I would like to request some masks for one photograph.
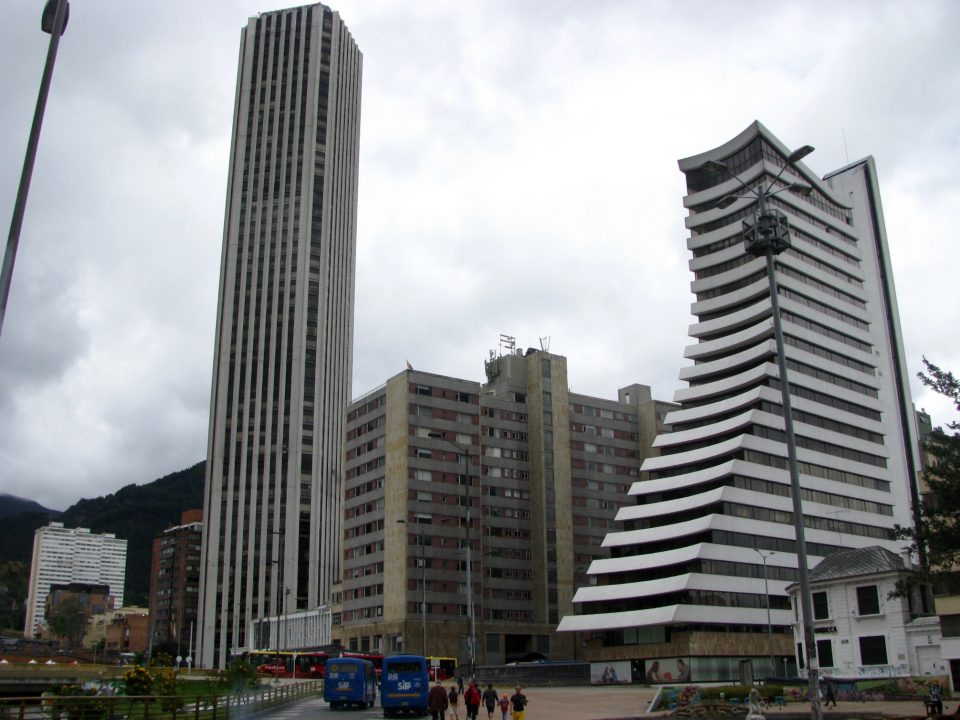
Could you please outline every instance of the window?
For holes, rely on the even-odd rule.
[[[815,620],[827,619],[830,617],[829,612],[827,596],[827,592],[812,592],[813,616]]]
[[[874,584],[869,586],[861,586],[856,588],[858,615],[876,615],[880,613],[878,589]]]
[[[821,668],[830,668],[834,667],[834,661],[832,651],[832,642],[828,639],[816,641],[818,663]]]
[[[867,636],[859,638],[860,653],[862,665],[887,665],[887,655],[884,636],[880,636]]]

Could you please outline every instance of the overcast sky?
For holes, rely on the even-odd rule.
[[[957,211],[960,207],[960,2],[903,2],[493,1],[344,0],[335,4],[364,54],[353,396],[360,396],[406,367],[482,381],[484,360],[502,333],[516,337],[518,347],[545,347],[568,358],[571,391],[612,398],[621,385],[651,384],[655,397],[672,400],[686,344],[691,297],[678,159],[716,147],[759,119],[790,148],[809,143],[818,149],[804,162],[821,175],[870,154],[877,160],[910,373],[922,369],[921,356],[960,372]],[[73,0],[69,26],[60,46],[0,347],[0,489],[58,509],[184,468],[204,458],[229,145],[240,31],[249,16],[276,8],[266,0],[130,2]],[[42,0],[4,0],[0,9],[0,221],[9,224],[49,37],[38,29]],[[954,413],[913,381],[914,401],[943,423]]]

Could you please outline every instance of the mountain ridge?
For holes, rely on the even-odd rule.
[[[82,499],[61,512],[48,509],[33,501],[8,494],[0,495],[0,559],[23,563],[29,572],[35,530],[55,520],[70,528],[83,527],[95,533],[110,533],[127,540],[127,555],[124,594],[125,605],[146,604],[149,596],[151,556],[153,538],[167,528],[178,524],[183,511],[203,507],[203,493],[205,461],[201,461],[190,467],[174,472],[143,485],[130,484],[111,494],[91,499]]]

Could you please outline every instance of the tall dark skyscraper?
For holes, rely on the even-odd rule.
[[[345,409],[351,398],[353,318],[362,54],[337,13],[320,4],[261,14],[249,20],[242,32],[226,206],[208,446],[197,663],[206,667],[226,665],[232,651],[249,645],[249,621],[326,603],[337,577],[340,540],[342,455]]]

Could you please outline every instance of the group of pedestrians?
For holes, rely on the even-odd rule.
[[[502,714],[500,720],[508,720],[508,712],[513,720],[524,720],[526,707],[528,700],[518,685],[513,695],[508,697],[505,692],[501,697],[490,683],[482,694],[476,682],[472,680],[464,690],[464,681],[462,675],[458,679],[458,683],[446,689],[439,678],[431,689],[428,698],[428,706],[434,720],[460,720],[458,713],[459,700],[462,696],[466,711],[466,720],[477,720],[480,706],[484,706],[487,712],[487,720],[494,720],[494,713],[498,708]]]

